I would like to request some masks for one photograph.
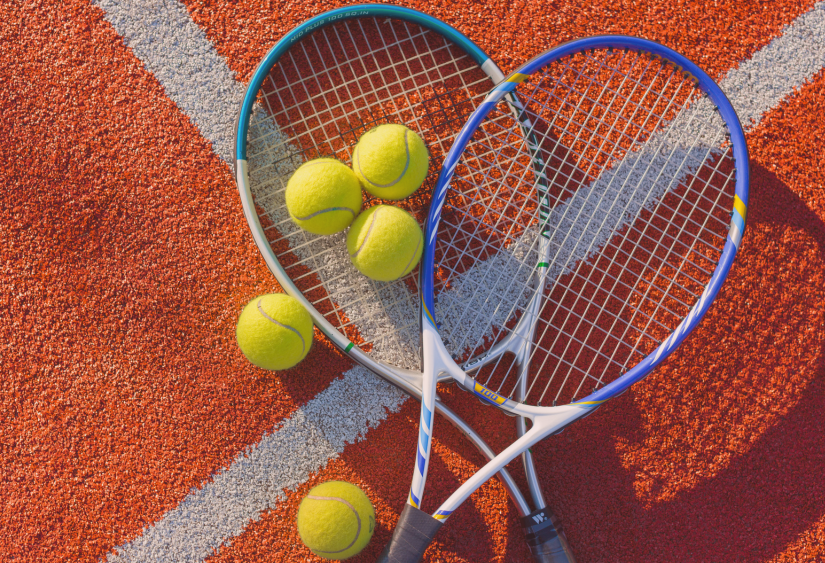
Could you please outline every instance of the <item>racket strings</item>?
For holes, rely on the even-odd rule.
[[[501,154],[497,154],[495,159],[484,158],[484,154],[479,157],[482,161],[482,166],[489,169],[493,162],[493,160],[502,160],[508,162],[512,165],[516,160],[512,158],[512,155],[507,155],[507,158],[501,158]],[[561,195],[569,192],[569,183],[574,178],[570,175],[565,175],[565,184],[561,192],[557,197],[557,202]],[[537,124],[542,123],[539,115],[531,114],[528,109],[527,116],[532,123]],[[516,131],[514,131],[512,126],[503,129],[509,137],[520,137]],[[554,169],[550,168],[549,170],[554,173],[553,181],[556,183],[560,174],[562,174],[561,169]],[[516,182],[522,183],[528,179],[524,177],[528,174],[523,174],[515,177]],[[483,144],[490,154],[497,152],[489,145],[493,144],[488,142]],[[547,163],[544,163],[545,168],[540,172],[539,176],[545,176],[548,170]],[[534,130],[529,131],[527,136],[528,140],[535,136],[537,132]],[[512,143],[507,141],[503,141],[498,144],[503,147],[509,147]],[[532,172],[532,168],[529,166],[522,166],[522,170],[527,173]],[[552,153],[560,146],[560,141],[556,141]],[[580,69],[579,71],[574,73],[577,80],[582,73]],[[588,88],[596,83],[591,79],[588,84]],[[479,222],[479,224],[490,223],[482,218]],[[535,147],[531,149],[532,154],[541,148]],[[546,133],[542,135],[542,141],[546,141]],[[579,128],[580,133],[581,133],[587,130],[586,128]],[[513,177],[514,176],[509,170],[507,176]],[[507,205],[508,207],[513,203],[508,201]],[[567,89],[568,96],[572,89]],[[552,97],[553,93],[545,92]],[[545,107],[545,111],[556,111],[554,110],[549,110]],[[491,136],[495,138],[498,136],[494,134]],[[576,162],[576,166],[580,166],[580,163]],[[535,93],[530,97],[535,98]],[[555,83],[557,88],[559,83]],[[485,129],[489,132],[489,127]],[[602,86],[602,90],[606,87]],[[491,169],[495,170],[495,166]],[[509,236],[513,236],[511,232]],[[588,170],[584,173],[587,174]],[[614,112],[618,115],[618,112]],[[592,141],[592,136],[590,140]]]
[[[624,317],[630,314],[630,320],[624,319],[614,315],[610,326],[606,329],[591,323],[584,338],[586,340],[590,340],[595,330],[603,334],[598,335],[603,338],[601,347],[587,346],[581,346],[570,364],[574,366],[578,364],[583,354],[596,352],[590,364],[581,371],[585,374],[590,374],[595,372],[596,363],[602,360],[604,355],[602,351],[606,348],[605,343],[610,341],[607,337],[611,335],[619,322],[626,322],[624,330],[617,340],[617,344],[613,344],[613,352],[610,356],[609,361],[622,372],[626,369],[629,362],[636,362],[642,358],[633,353],[638,350],[646,337],[649,337],[650,321],[643,327],[641,331],[637,331],[636,345],[628,351],[624,343],[633,339],[629,337],[630,331],[635,328],[634,323],[640,315],[649,317],[653,315],[645,315],[637,308],[633,309],[626,303],[622,311]],[[601,307],[594,307],[591,302],[586,306],[591,309],[590,315],[604,320],[608,315],[606,309],[608,302],[604,302]],[[674,280],[666,278],[662,281],[661,266],[666,262],[666,258],[662,260],[659,270],[654,273],[654,278],[658,276],[659,280],[670,284],[666,289],[672,289]],[[656,285],[651,283],[639,302],[644,303],[649,302],[650,292]],[[634,241],[629,257],[633,258],[643,246]],[[564,379],[561,384],[563,386],[573,374],[573,368],[568,366],[566,374],[563,372]],[[579,385],[573,393],[574,396],[578,395],[587,379],[581,377]],[[607,270],[617,265],[615,257],[602,269]],[[582,315],[579,319],[579,323],[574,332],[586,323],[586,318]],[[607,288],[610,294],[615,294],[617,283],[613,281],[612,287]],[[571,342],[562,350],[562,355],[570,354]],[[596,386],[603,384],[603,376],[596,380]],[[585,279],[585,283],[592,282],[593,271],[590,276]],[[650,227],[648,223],[642,231],[643,236]],[[619,278],[626,276],[626,272],[620,271]],[[560,335],[557,335],[554,344],[560,342]],[[624,235],[624,241],[628,240],[629,231]],[[659,339],[651,339],[653,344],[658,344]],[[539,403],[543,400],[546,395],[542,394]],[[664,330],[668,332],[667,328],[673,328],[674,324],[672,324]],[[621,266],[622,270],[626,270],[627,266]],[[570,321],[570,313],[565,320]],[[650,254],[651,260],[656,254]],[[650,267],[649,262],[643,265]],[[658,306],[653,316],[660,308]],[[682,315],[677,315],[680,321]],[[660,207],[663,200],[659,200]],[[557,394],[554,400],[559,399]],[[549,388],[549,383],[544,392]],[[616,245],[621,248],[622,244]],[[660,327],[664,324],[659,322]]]
[[[511,146],[522,136],[514,134],[516,120],[510,115],[503,113],[496,119],[489,120],[489,126],[480,131],[483,137],[477,135],[473,147],[473,161],[466,157],[461,165],[458,181],[462,182],[464,190],[453,191],[462,197],[448,199],[447,206],[453,217],[459,217],[461,222],[474,225],[471,231],[456,224],[449,231],[453,237],[448,246],[458,251],[461,257],[469,256],[473,248],[465,242],[470,241],[486,244],[492,239],[504,240],[516,238],[515,230],[523,231],[523,225],[530,222],[532,216],[540,203],[533,193],[525,193],[517,188],[526,182],[532,184],[535,180],[535,173],[531,159]],[[472,205],[465,210],[462,206],[468,191]],[[507,184],[506,197],[503,197],[502,184]],[[474,177],[474,183],[466,182],[468,176]]]
[[[469,115],[491,86],[490,79],[465,52],[434,31],[405,21],[360,17],[318,29],[294,43],[275,65],[258,94],[258,106],[252,116],[247,142],[249,176],[254,200],[268,242],[287,275],[321,315],[349,339],[377,359],[401,367],[419,369],[419,343],[417,270],[399,281],[385,283],[372,281],[357,272],[348,259],[344,233],[319,238],[302,230],[292,222],[285,207],[284,192],[289,177],[304,161],[324,156],[350,163],[351,151],[361,134],[380,123],[403,123],[420,133],[431,153],[430,172],[424,185],[413,197],[401,204],[423,222],[440,162]],[[365,195],[364,208],[381,201]]]
[[[447,67],[456,68],[456,63],[473,64],[466,54],[461,54],[457,58],[438,63],[438,58],[430,57],[428,69],[424,67],[423,52],[401,61],[381,63],[375,59],[369,66],[363,60],[389,48],[417,38],[428,42],[432,33],[426,30],[394,43],[356,55],[346,56],[347,49],[339,33],[332,29],[336,36],[335,47],[329,39],[328,33],[324,33],[324,46],[318,46],[315,35],[311,36],[316,52],[325,54],[314,66],[323,68],[314,72],[304,73],[305,78],[300,78],[302,71],[308,67],[305,61],[312,61],[313,56],[302,43],[302,56],[298,60],[293,52],[288,53],[289,68],[282,62],[280,84],[291,83],[291,90],[300,85],[300,95],[291,94],[290,99],[283,100],[284,88],[276,86],[263,97],[277,96],[275,107],[282,108],[269,114],[276,120],[283,120],[291,126],[293,138],[302,138],[306,134],[313,142],[307,144],[311,150],[322,150],[306,156],[310,158],[348,148],[355,132],[363,128],[363,124],[337,131],[338,135],[327,136],[326,142],[340,141],[326,151],[315,144],[317,133],[330,123],[319,118],[324,114],[347,114],[353,110],[366,108],[388,98],[387,93],[397,91],[400,96],[407,96],[409,84],[426,79],[437,72],[441,81],[445,83],[454,78],[463,79],[461,70],[445,75],[441,72]],[[416,116],[402,115],[402,110],[413,105],[408,97],[406,106],[399,106],[390,115],[400,120]],[[331,67],[327,63],[335,53],[345,53],[345,58]],[[446,42],[442,45],[431,49],[427,56],[452,49]],[[410,66],[411,59],[416,61],[419,71],[414,72]],[[405,65],[406,72],[400,75],[395,66]],[[349,97],[341,97],[341,91],[346,91]],[[335,103],[330,103],[329,96],[335,96]],[[353,78],[341,81],[345,75]],[[319,93],[312,95],[310,88]],[[348,33],[349,38],[353,41],[352,34]],[[477,81],[484,83],[485,77]],[[312,111],[304,110],[308,105]],[[395,73],[394,80],[390,73]]]
[[[712,270],[718,261],[718,257],[707,257],[698,250],[708,246],[702,236],[697,236],[693,239],[693,245],[684,253],[688,256],[696,255],[707,264],[708,270],[704,269],[692,260],[684,259],[684,264],[698,271],[706,281],[712,274]],[[668,289],[675,287],[694,298],[694,303],[704,289],[704,283],[690,274],[688,269],[683,269],[681,273],[686,280],[693,285],[693,291],[677,282],[675,276],[671,279],[664,276],[657,270],[657,275],[665,280],[670,284]],[[678,314],[668,310],[673,316],[673,323],[677,324],[688,314],[693,302],[689,305],[679,300],[671,290],[670,301],[679,303],[683,307]],[[717,196],[714,207],[720,208],[730,204],[724,191],[717,191]],[[647,317],[651,319],[656,318],[660,310],[664,309],[664,300],[658,300],[655,310]],[[710,214],[705,214],[705,222],[701,227],[704,232],[707,228],[707,223],[715,217]],[[673,240],[670,252],[675,253],[675,244],[681,241],[677,235]],[[717,158],[714,170],[718,171],[719,167],[725,160]],[[719,238],[719,234],[707,229],[708,235]],[[734,182],[735,178],[730,175],[725,175],[728,182]],[[643,329],[643,333],[648,334],[650,321]],[[630,354],[634,354],[639,347],[639,340]],[[720,249],[724,242],[723,238],[716,248]],[[655,344],[659,344],[664,339],[660,338]],[[684,224],[683,230],[690,225]],[[660,270],[665,265],[663,261]]]
[[[526,113],[529,121],[533,124],[533,128],[524,135],[518,129],[518,123],[514,120],[510,120],[508,125],[500,128],[493,126],[499,119],[489,119],[485,126],[480,132],[488,134],[482,139],[475,139],[476,143],[472,148],[472,154],[477,155],[482,164],[476,169],[470,171],[481,173],[480,169],[493,170],[499,169],[495,165],[499,162],[506,162],[511,167],[519,161],[522,165],[520,174],[513,174],[511,170],[507,170],[504,174],[509,179],[514,179],[516,184],[527,185],[532,185],[529,179],[533,169],[533,159],[529,158],[522,154],[522,159],[513,158],[511,149],[508,154],[502,156],[502,150],[493,149],[493,144],[497,144],[503,149],[512,148],[513,140],[520,141],[524,138],[531,140],[539,133],[535,130],[536,125],[543,122],[540,114],[534,113],[528,109]],[[535,94],[539,91],[550,96],[554,95],[556,90],[562,88],[562,81],[552,83],[554,91],[550,92],[542,90],[542,82],[536,83],[535,90],[530,94],[530,98],[535,100],[539,97]],[[494,193],[498,186],[491,186],[489,174],[482,174],[484,185],[489,187],[485,194],[485,199],[490,200],[500,194],[500,190]],[[496,230],[496,226],[490,227],[488,217],[481,217],[476,224],[477,230],[470,236],[477,237],[478,229],[482,226],[487,229]],[[496,287],[500,284],[502,279],[508,282],[506,269],[503,269],[496,280],[484,279],[487,284]],[[567,176],[567,181],[557,197],[557,201],[564,195],[570,193],[569,182],[572,176]],[[495,312],[499,315],[509,316],[513,314],[513,309],[502,311],[502,306],[497,306]],[[543,104],[541,113],[546,114],[557,111]],[[583,72],[583,68],[578,71],[572,73],[574,82],[578,80]],[[547,141],[547,135],[545,131],[538,143],[531,143],[541,145]],[[500,302],[501,303],[511,303],[514,307],[525,299]],[[539,172],[540,176],[546,176],[548,162],[543,162],[545,169]],[[564,131],[568,128],[574,116],[570,117],[564,125]],[[588,130],[580,127],[576,140]],[[567,87],[565,98],[569,97],[573,89]],[[476,319],[466,321],[472,326],[477,326]],[[588,89],[596,83],[592,79],[587,83]],[[553,152],[559,147],[561,141],[556,141]],[[483,153],[479,155],[478,145],[483,146]],[[573,165],[580,168],[580,159]],[[500,140],[502,130],[506,139]],[[557,180],[559,171],[553,169]],[[508,237],[512,240],[514,233],[510,232]],[[487,200],[479,203],[490,205]],[[524,268],[519,268],[520,273],[524,274]],[[458,322],[458,326],[465,326],[465,323]],[[538,208],[537,200],[532,207]],[[519,147],[520,152],[524,152],[523,147]],[[496,155],[492,158],[488,157],[490,154]],[[536,149],[534,148],[531,153],[531,157]],[[525,293],[531,290],[526,288]],[[470,151],[465,150],[465,155]],[[482,312],[485,309],[477,309]],[[478,182],[478,175],[475,180]],[[493,294],[494,297],[500,294]],[[472,167],[468,163],[468,168]],[[508,206],[512,202],[507,202]],[[492,268],[487,271],[492,272]]]
[[[664,299],[651,299],[653,292],[672,294],[673,287],[677,285],[675,276],[670,278],[662,274],[662,269],[667,263],[668,255],[682,255],[671,248],[664,249],[666,253],[652,277],[667,285],[665,289],[652,282],[648,283],[643,295],[637,296],[639,303],[655,302],[655,307],[652,313],[646,313],[640,308],[626,305],[623,312],[625,317],[630,314],[629,321],[614,315],[610,327],[606,329],[591,323],[586,339],[589,340],[594,330],[598,330],[606,336],[611,335],[621,321],[626,323],[623,331],[618,338],[619,343],[636,342],[632,349],[623,354],[621,345],[614,346],[613,352],[608,360],[617,364],[620,357],[624,354],[625,360],[621,365],[622,370],[627,369],[628,362],[640,360],[643,355],[640,349],[647,339],[651,345],[647,352],[652,351],[652,346],[660,343],[664,336],[687,314],[692,303],[688,305],[672,297],[667,298],[671,305],[681,302],[685,308],[679,312],[674,311],[669,307],[663,307]],[[596,316],[604,318],[607,301],[600,306],[590,303],[586,306],[596,308]],[[663,309],[667,310],[670,323],[666,324],[657,318]],[[651,325],[654,320],[661,330],[657,331],[663,337],[655,338]],[[585,347],[582,347],[572,363],[577,364]],[[651,253],[645,267],[653,267],[652,261],[655,255]],[[596,357],[585,370],[586,374],[592,372]],[[618,280],[613,280],[610,290],[615,294]],[[697,282],[699,289],[692,294],[697,298],[703,286]],[[595,350],[603,358],[603,346]],[[579,394],[583,380],[573,394],[575,396]],[[629,257],[633,258],[637,247],[635,245]],[[603,384],[602,377],[597,381],[596,386]],[[674,245],[679,239],[674,237]],[[625,270],[627,266],[619,266]],[[628,333],[635,332],[635,336]],[[635,352],[641,353],[638,357]],[[681,285],[682,289],[689,291]],[[693,246],[688,252],[693,251]],[[616,264],[615,260],[611,266]]]
[[[480,328],[447,334],[448,349],[463,360],[480,355],[501,339],[522,339],[529,350],[530,376],[525,401],[531,404],[558,404],[590,393],[635,365],[669,335],[694,306],[711,276],[724,246],[732,206],[735,175],[725,124],[690,78],[671,65],[640,53],[596,51],[564,59],[532,76],[516,90],[526,118],[509,123],[510,135],[495,130],[504,123],[495,117],[482,125],[458,165],[452,188],[466,196],[484,192],[482,197],[445,210],[446,215],[479,217],[471,231],[439,239],[436,256],[454,260],[439,266],[444,278],[439,285],[439,303],[448,302],[454,315],[480,323]],[[508,398],[518,395],[518,364],[500,355],[475,374],[476,379]],[[514,202],[507,178],[521,178],[519,190],[533,194],[523,200],[518,229],[490,221],[491,214],[472,210],[474,205],[503,206]],[[513,175],[513,158],[505,166],[488,157],[485,163],[502,168],[480,176],[475,158],[495,145],[490,139],[509,139],[519,135],[520,142],[506,150],[518,152],[519,172]],[[462,265],[454,261],[459,252],[450,247],[489,231],[501,234],[495,252],[489,248],[483,258],[462,255]],[[464,301],[448,299],[455,286],[475,296],[462,312],[454,312]],[[532,323],[526,307],[537,292],[543,303],[539,319]],[[512,332],[524,320],[533,330]],[[552,157],[560,147],[568,152],[561,160]],[[513,248],[528,246],[530,251],[515,255]],[[450,221],[449,225],[457,229],[469,222]],[[495,110],[503,115],[508,111],[501,103]]]
[[[652,84],[663,79],[666,89],[675,72],[662,77],[662,67],[656,68],[646,85],[631,76],[635,71],[644,76],[651,72],[652,60],[645,61],[640,53],[632,60],[620,59],[619,66],[629,66],[627,73],[619,73],[618,69],[608,67],[602,62],[584,54],[585,63],[574,71],[569,60],[562,62],[563,72],[574,77],[570,88],[564,80],[552,81],[554,88],[550,90],[543,86],[549,77],[547,69],[543,80],[535,82],[535,90],[529,95],[538,109],[537,123],[549,116],[556,114],[569,116],[566,122],[558,124],[559,129],[568,134],[563,136],[569,151],[576,159],[576,167],[583,170],[585,177],[594,180],[608,162],[619,160],[628,147],[643,141],[641,137],[646,130],[654,128],[666,118],[653,112],[648,113],[639,125],[635,121],[643,104],[632,104],[630,115],[625,115],[634,96],[641,95],[643,100],[650,98]],[[595,64],[602,70],[611,71],[608,80],[601,83],[586,73],[587,67]],[[607,83],[618,76],[622,78],[618,89],[609,89]],[[580,95],[574,95],[577,91],[575,84],[583,79],[587,87]],[[664,100],[664,91],[658,91],[652,101],[653,106]],[[601,88],[600,95],[595,98],[589,95],[590,88]],[[632,89],[623,97],[620,88],[629,82]],[[606,104],[599,101],[606,93],[613,96]],[[580,109],[583,104],[591,106],[584,117]],[[563,100],[554,92],[560,88],[566,93]],[[621,104],[621,108],[614,110],[609,109],[617,101]],[[610,139],[610,133],[618,135],[618,143]],[[601,117],[593,113],[598,107]],[[613,114],[612,122],[605,118]],[[622,120],[625,127],[618,127]],[[675,101],[671,97],[668,106]],[[635,128],[636,136],[630,135]],[[605,150],[605,146],[609,146],[611,150]],[[643,68],[639,68],[644,61]]]
[[[636,222],[629,227],[630,231],[636,234],[636,239],[643,242],[647,240],[653,242],[657,241],[656,236],[662,236],[666,234],[661,228],[654,223],[641,217]],[[689,264],[699,269],[701,273],[707,276],[711,275],[712,271],[706,270],[696,261],[691,260],[689,257],[685,259]],[[690,216],[683,216],[679,218],[700,228],[705,228],[705,226],[698,223]],[[638,259],[619,246],[616,251],[625,255],[631,261],[638,262]],[[696,254],[700,259],[712,262],[715,266],[715,260],[697,251]],[[718,238],[719,242],[723,242],[725,237],[715,232],[709,231],[709,236]],[[719,226],[724,228],[726,224],[715,217],[709,215],[704,218],[719,221]],[[698,280],[685,271],[685,276],[690,280],[697,283],[703,283]],[[664,202],[667,200],[661,200],[659,204],[671,212],[676,212],[676,210],[668,207]],[[671,282],[684,289],[676,279],[666,278]],[[644,227],[644,229],[639,229],[640,222]],[[649,229],[653,231],[652,235],[646,231]],[[687,307],[690,305],[681,303]],[[727,178],[732,181],[733,177]],[[701,197],[706,199],[702,193]]]
[[[673,297],[673,288],[676,284],[676,277],[670,278],[662,274],[662,267],[666,262],[667,256],[661,262],[659,269],[653,273],[654,280],[657,277],[659,282],[667,285],[665,290],[670,292],[671,307],[663,306],[663,300],[659,301],[652,314],[647,314],[639,307],[633,309],[631,305],[634,297],[641,303],[649,302],[652,290],[657,287],[655,283],[649,283],[645,293],[639,300],[637,295],[631,296],[631,303],[626,303],[623,312],[624,318],[630,313],[630,320],[622,319],[617,316],[613,318],[611,325],[606,330],[591,323],[586,338],[590,339],[595,329],[603,333],[601,337],[608,337],[613,333],[620,322],[626,322],[623,332],[617,339],[618,344],[614,345],[613,352],[610,356],[609,361],[622,364],[619,372],[626,370],[630,362],[636,362],[642,357],[635,354],[647,338],[651,345],[647,352],[664,337],[687,312],[689,307],[682,301]],[[581,347],[572,364],[577,364],[583,353],[596,351],[600,357],[609,340],[604,339],[601,347]],[[663,309],[670,313],[671,321],[669,326],[657,319]],[[605,320],[606,314],[606,303],[599,307],[595,308],[595,315]],[[622,343],[635,340],[630,336],[631,331],[635,333],[636,345],[628,351]],[[655,319],[656,328],[662,336],[658,338],[650,338],[651,328]],[[624,277],[624,272],[620,272],[619,276],[612,281],[611,292],[616,293],[617,281]],[[594,357],[590,365],[584,369],[584,373],[593,373],[595,362],[601,358]],[[630,259],[635,259],[639,246],[634,246],[630,253],[626,253]],[[684,311],[674,311],[673,303],[685,305]],[[586,380],[582,379],[580,384],[573,394],[574,396],[579,394],[582,386]],[[647,323],[638,330],[637,323],[647,317]],[[645,266],[649,266],[655,255],[651,253],[648,262]],[[603,384],[603,376],[596,381],[596,386]],[[694,292],[693,303],[701,290]],[[642,232],[643,236],[650,227],[649,223]],[[572,375],[572,370],[568,368],[567,378]],[[579,326],[586,320],[582,317],[579,321]],[[613,267],[616,263],[615,258],[609,265]],[[617,244],[617,248],[621,249],[623,245]],[[679,241],[677,236],[673,241]],[[587,306],[592,309],[592,303]],[[588,277],[587,282],[592,281]],[[670,248],[671,254],[674,249]],[[682,274],[686,273],[683,268]]]
[[[444,304],[441,309],[449,307],[451,314],[438,316],[449,321],[449,326],[440,332],[448,334],[454,350],[461,350],[479,325],[477,316],[489,316],[502,325],[505,321],[504,310],[494,304],[507,303],[521,300],[518,287],[502,276],[513,274],[509,270],[515,266],[517,276],[528,276],[533,267],[521,263],[506,265],[507,255],[500,253],[501,241],[519,241],[510,250],[518,255],[535,254],[535,247],[529,240],[519,236],[525,223],[531,222],[530,210],[538,208],[538,200],[531,193],[525,194],[515,189],[507,189],[506,197],[502,198],[502,186],[506,184],[508,188],[528,182],[532,184],[534,177],[530,159],[509,150],[515,118],[506,112],[489,123],[504,122],[495,127],[485,128],[474,146],[475,165],[466,158],[463,164],[464,169],[456,174],[469,190],[469,205],[463,205],[467,198],[447,202],[447,209],[442,214],[444,226],[440,230],[448,236],[441,246],[448,250],[439,262],[439,286]],[[488,267],[482,280],[466,281],[478,276],[470,270],[476,257],[487,257],[499,267]],[[499,298],[486,301],[484,309],[476,310],[482,288],[492,288],[489,295]],[[498,271],[502,274],[492,280],[490,273]],[[474,184],[466,181],[467,175],[476,179]],[[506,135],[500,139],[501,131]],[[523,260],[528,264],[533,260]]]
[[[520,226],[523,218],[519,217],[524,211],[523,203],[516,204],[513,199],[520,194],[514,191],[508,201],[501,202],[496,200],[496,192],[492,189],[501,178],[493,180],[488,175],[499,168],[493,165],[499,157],[493,141],[489,139],[479,145],[482,149],[478,155],[479,163],[474,169],[470,163],[464,163],[471,173],[482,178],[472,189],[469,199],[472,203],[468,212],[464,211],[462,202],[469,200],[462,195],[459,201],[447,200],[446,207],[455,213],[446,213],[447,221],[452,221],[444,231],[450,239],[447,245],[454,254],[453,260],[442,260],[443,267],[451,271],[446,275],[439,275],[440,280],[449,279],[456,271],[453,266],[457,266],[471,258],[492,249],[497,253],[498,247],[490,241],[512,238],[513,234],[509,229],[502,229],[498,223],[487,216],[492,214],[511,215],[510,226]],[[522,165],[522,169],[517,174],[511,169],[519,164],[517,160],[508,158],[511,168],[503,174],[518,183],[525,181],[524,172],[530,170]],[[513,116],[504,116],[503,119],[513,122]],[[458,324],[462,322],[461,317],[453,317]]]
[[[569,116],[566,123],[561,124],[561,131],[568,131],[573,127],[576,131],[575,137],[566,139],[570,149],[577,161],[575,166],[583,170],[587,177],[594,178],[592,169],[598,166],[598,156],[608,160],[615,157],[613,153],[604,151],[605,144],[611,144],[608,135],[600,134],[599,129],[608,125],[610,133],[616,131],[615,124],[621,116],[621,111],[613,111],[599,101],[607,90],[610,81],[615,75],[618,69],[611,69],[611,74],[606,81],[600,82],[587,75],[584,65],[575,71],[567,63],[563,69],[574,76],[574,84],[584,79],[586,86],[576,100],[570,97],[576,90],[572,88],[564,89],[566,95],[562,100],[551,91],[542,88],[541,82],[537,82],[535,91],[530,96],[535,100],[539,98],[538,94],[548,101],[539,105],[542,114],[546,116],[550,112]],[[577,145],[591,149],[595,148],[597,158],[589,157],[586,151],[576,152]],[[594,121],[596,109],[602,114],[601,121],[597,122],[595,127],[587,125]],[[590,109],[584,116],[579,112],[582,102],[590,104]],[[614,97],[610,104],[620,97],[618,88],[612,92]],[[625,131],[620,131],[619,135],[632,143],[632,139],[628,137]],[[613,112],[614,121],[611,125],[606,118]],[[597,96],[591,96],[590,89],[600,90]],[[625,81],[629,78],[630,72],[624,75]],[[564,84],[564,81],[557,81],[556,86]],[[536,115],[538,123],[543,115]],[[583,122],[576,122],[577,117],[581,118]],[[582,167],[582,161],[586,163],[586,167]],[[627,123],[633,122],[631,116]],[[598,146],[593,142],[599,140]],[[587,62],[593,62],[591,57]]]

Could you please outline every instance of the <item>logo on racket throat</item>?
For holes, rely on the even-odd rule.
[[[474,382],[474,388],[473,390],[475,394],[490,402],[500,406],[505,404],[508,399],[500,395],[489,389],[477,382]]]

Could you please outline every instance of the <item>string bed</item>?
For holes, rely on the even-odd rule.
[[[529,371],[521,376],[511,354],[503,355],[471,375],[504,397],[519,399],[518,377],[528,377],[524,403],[542,406],[564,404],[587,395],[625,373],[657,348],[688,314],[709,281],[724,247],[733,207],[735,172],[727,127],[709,99],[681,69],[644,53],[603,49],[581,53],[556,61],[534,74],[515,89],[523,110],[514,118],[512,106],[502,101],[481,124],[461,156],[444,206],[435,254],[436,316],[444,343],[459,363],[472,361],[506,338],[518,338],[531,347]],[[513,330],[526,324],[533,331]]]
[[[316,30],[292,45],[274,66],[258,94],[247,140],[249,176],[256,209],[268,240],[278,260],[295,285],[322,315],[351,341],[373,357],[399,367],[419,369],[419,328],[418,269],[394,283],[375,282],[363,276],[350,264],[345,243],[346,232],[324,237],[305,232],[290,221],[283,194],[289,177],[305,161],[328,156],[350,165],[353,147],[364,132],[383,123],[402,123],[419,133],[431,153],[429,172],[422,188],[404,202],[388,202],[408,210],[423,224],[442,159],[467,117],[491,87],[491,81],[471,57],[440,34],[410,22],[385,18],[366,17],[346,20]],[[364,209],[383,202],[364,192]]]

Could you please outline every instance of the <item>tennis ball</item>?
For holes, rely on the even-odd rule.
[[[315,554],[326,559],[340,560],[347,559],[359,553],[369,542],[373,534],[375,523],[374,509],[370,501],[360,488],[350,483],[339,481],[330,481],[314,487],[300,504],[297,519],[297,527],[303,543]]]
[[[348,166],[334,159],[328,158],[319,158],[302,164],[288,180],[285,196],[286,204],[291,219],[301,228],[318,235],[329,235],[342,231],[353,221],[360,211],[362,202],[361,188],[358,178]]]
[[[393,124],[385,124],[374,128],[362,135],[353,152],[353,169],[366,190],[373,195],[382,199],[399,200],[409,196],[421,186],[427,174],[429,158],[426,146],[417,134],[403,125]]]
[[[397,279],[410,272],[420,260],[423,248],[423,234],[419,225],[413,216],[405,211],[389,205],[378,205],[367,210],[360,214],[353,223],[347,237],[347,248],[353,265],[363,274],[372,279],[379,281],[391,281]]]
[[[249,361],[259,367],[269,370],[283,370],[293,367],[307,355],[313,339],[313,325],[311,317],[302,304],[295,299],[285,294],[269,294],[257,297],[248,303],[241,313],[236,326],[236,339],[241,350]]]

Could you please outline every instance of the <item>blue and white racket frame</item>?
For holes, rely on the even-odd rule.
[[[701,68],[684,56],[660,44],[640,38],[606,35],[572,41],[551,49],[529,61],[498,84],[470,117],[445,158],[438,180],[426,225],[425,244],[420,275],[424,373],[420,429],[415,466],[408,502],[392,540],[378,560],[405,563],[418,561],[442,524],[472,493],[515,458],[546,437],[559,432],[572,422],[586,416],[645,377],[676,349],[700,322],[718,293],[732,266],[743,236],[748,202],[749,170],[746,140],[735,110],[719,86]],[[479,365],[461,367],[453,358],[440,337],[438,321],[435,317],[434,286],[436,247],[442,211],[455,170],[463,152],[477,129],[498,103],[513,93],[518,85],[550,63],[569,56],[596,49],[631,50],[670,62],[708,96],[729,129],[729,139],[735,164],[735,194],[727,236],[719,261],[703,292],[688,314],[655,350],[621,376],[588,395],[565,405],[542,407],[519,403],[484,386],[467,373]],[[509,414],[531,420],[532,425],[526,432],[458,488],[432,515],[420,509],[429,463],[433,433],[433,411],[436,405],[436,386],[446,374],[466,390]],[[543,275],[540,267],[534,274],[539,277]]]
[[[390,5],[366,4],[354,5],[332,10],[309,19],[288,33],[273,46],[257,67],[249,83],[235,123],[235,159],[233,165],[244,213],[254,239],[268,267],[286,293],[300,301],[310,313],[316,326],[341,350],[357,363],[368,369],[420,401],[422,394],[422,373],[389,365],[366,354],[330,323],[309,301],[291,279],[273,251],[257,213],[250,183],[247,159],[247,135],[258,92],[273,67],[292,45],[314,31],[343,20],[365,17],[390,18],[412,22],[441,34],[466,52],[490,79],[492,85],[502,81],[505,76],[491,58],[468,38],[444,22],[416,10]],[[546,506],[531,459],[525,457],[525,469],[535,509],[531,508],[515,481],[505,468],[498,475],[521,517],[532,551],[538,553],[552,551],[558,554],[552,561],[559,563],[574,563],[574,559],[556,518]],[[461,432],[488,461],[495,457],[495,453],[475,430],[435,396],[429,404],[429,412],[438,412]],[[549,561],[545,556],[536,555],[536,562]]]

